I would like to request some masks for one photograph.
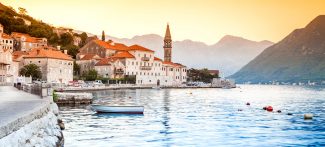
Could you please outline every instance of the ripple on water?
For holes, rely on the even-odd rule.
[[[320,87],[314,88],[310,87],[288,86],[271,86],[241,85],[241,88],[227,90],[223,89],[167,89],[157,90],[149,89],[98,91],[94,92],[95,97],[98,97],[94,100],[111,104],[129,104],[144,105],[145,111],[143,115],[103,114],[97,114],[93,112],[87,106],[71,107],[60,107],[60,112],[66,127],[64,131],[65,141],[65,146],[107,146],[109,141],[109,146],[218,146],[222,145],[235,146],[259,146],[263,145],[276,146],[315,145],[318,146],[325,145],[325,89]],[[262,109],[265,105],[271,105],[276,111],[281,109],[282,113],[268,112]],[[314,120],[303,120],[303,113],[314,113]],[[285,115],[290,112],[295,115]],[[245,105],[250,101],[250,106]]]

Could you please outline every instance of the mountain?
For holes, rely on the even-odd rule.
[[[201,68],[218,69],[222,72],[223,76],[227,76],[233,74],[255,57],[259,54],[266,48],[272,45],[273,43],[269,41],[262,41],[260,42],[252,41],[239,37],[229,35],[225,35],[218,43],[212,45],[208,45],[202,42],[194,41],[190,40],[176,41],[173,42],[173,48],[172,53],[173,61],[181,63],[191,68]],[[116,42],[125,43],[123,44],[129,45],[138,44],[151,49],[155,51],[157,56],[161,58],[163,57],[163,37],[155,34],[146,34],[148,35],[136,36],[130,39],[126,38],[118,38],[110,36],[106,36],[106,39],[110,39]]]
[[[245,82],[249,81],[254,83],[259,82],[279,81],[288,82],[302,82],[310,80],[313,81],[320,81],[325,80],[325,15],[320,15],[310,22],[305,28],[297,29],[295,30],[279,42],[266,49],[259,55],[255,59],[250,62],[239,71],[230,77],[235,79],[239,82]]]

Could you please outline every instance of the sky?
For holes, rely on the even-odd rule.
[[[131,38],[136,35],[153,34],[164,36],[167,22],[169,23],[173,40],[179,41],[187,39],[204,42],[208,44],[213,44],[226,35],[240,36],[244,38],[256,41],[267,40],[275,42],[279,41],[295,29],[304,27],[313,19],[319,15],[325,15],[325,0],[0,0],[3,4],[11,6],[16,9],[20,7],[27,9],[29,15],[52,25],[57,26],[69,27],[78,30],[100,35],[103,29],[107,35],[122,38]]]

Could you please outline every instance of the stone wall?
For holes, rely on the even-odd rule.
[[[63,136],[60,125],[59,126],[58,113],[59,111],[57,105],[54,103],[48,103],[41,109],[25,117],[19,118],[15,122],[11,123],[6,126],[0,131],[3,133],[10,133],[5,136],[0,138],[0,147],[13,146],[50,146],[48,147],[55,146],[63,146],[64,141]]]
[[[55,93],[57,96],[57,100],[54,101],[58,104],[90,104],[92,103],[92,99],[93,97],[92,93],[71,93],[55,92]]]

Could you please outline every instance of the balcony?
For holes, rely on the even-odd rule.
[[[143,70],[151,70],[152,68],[152,66],[140,66],[140,69]]]
[[[148,57],[142,57],[141,60],[144,61],[149,61],[151,59]]]
[[[124,74],[124,70],[122,69],[116,69],[114,73],[117,74]]]

